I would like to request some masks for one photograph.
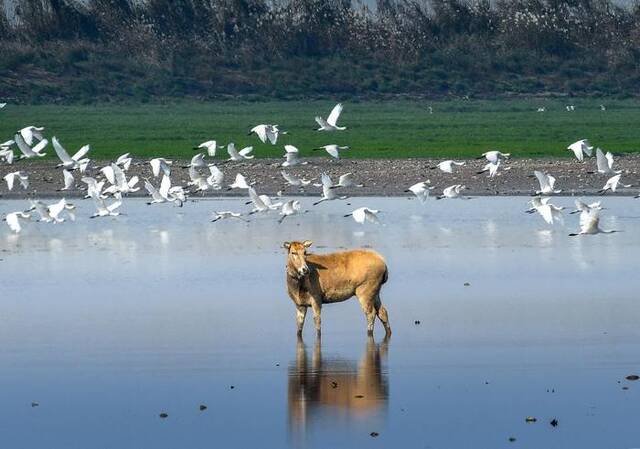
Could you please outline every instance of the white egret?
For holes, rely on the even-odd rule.
[[[192,158],[188,166],[184,167],[185,168],[189,168],[191,167],[195,168],[199,168],[207,166],[207,163],[205,162],[203,153],[199,153],[192,157]]]
[[[63,212],[67,213],[69,218],[73,221],[75,220],[75,215],[71,211],[75,209],[75,207],[73,204],[69,203],[63,198],[57,202],[50,205],[47,208],[49,216],[55,223],[61,223],[66,220],[61,216]]]
[[[210,176],[206,180],[209,185],[215,190],[221,190],[224,179],[224,175],[222,171],[215,165],[212,164],[208,166],[210,172]]]
[[[151,166],[154,177],[158,177],[161,171],[165,177],[169,177],[171,173],[171,166],[174,161],[167,160],[163,158],[154,158],[149,161]]]
[[[497,162],[493,163],[494,162],[489,162],[484,166],[482,170],[481,170],[475,173],[480,174],[487,172],[489,173],[489,177],[495,177],[501,165],[501,160],[497,160]],[[505,168],[506,171],[509,168]]]
[[[249,203],[253,203],[254,207],[250,214],[261,212],[268,212],[272,210],[280,209],[282,203],[272,203],[271,199],[266,195],[258,195],[253,187],[248,187],[248,193],[251,200]]]
[[[42,152],[49,142],[46,138],[42,140],[32,147],[28,144],[27,144],[22,135],[18,133],[14,136],[14,140],[18,148],[22,154],[21,158],[43,157],[47,154]]]
[[[573,143],[566,148],[572,151],[576,157],[578,161],[584,161],[584,155],[591,156],[593,148],[587,139],[583,139]]]
[[[613,230],[602,230],[599,226],[599,221],[600,217],[598,209],[592,209],[588,211],[583,211],[580,216],[580,231],[577,233],[572,233],[568,236],[588,235],[592,235],[602,233],[608,234],[617,232],[619,231]]]
[[[12,231],[17,234],[21,232],[22,227],[20,221],[22,219],[30,220],[31,214],[21,211],[16,212],[8,213],[3,220],[6,221],[7,225],[10,229]]]
[[[339,199],[345,199],[349,197],[343,196],[338,197],[335,192],[334,185],[329,176],[325,173],[321,174],[321,179],[323,192],[320,200],[312,204],[315,206],[325,201],[329,201]]]
[[[8,174],[4,176],[4,180],[6,181],[9,192],[12,190],[16,179],[19,181],[23,189],[27,189],[29,185],[29,180],[27,174],[20,171],[16,171]]]
[[[240,161],[247,160],[255,158],[251,153],[253,150],[253,146],[246,147],[239,151],[236,148],[234,143],[229,143],[227,146],[227,150],[229,157],[228,161]]]
[[[562,222],[562,211],[565,207],[559,207],[549,203],[550,198],[533,197],[530,202],[531,208],[526,211],[528,213],[533,213],[538,212],[542,217],[548,224],[554,224],[555,221],[559,221]]]
[[[300,213],[301,205],[300,201],[296,200],[290,200],[282,204],[280,213],[281,217],[279,218],[278,223],[283,223],[284,219],[290,216]]]
[[[236,213],[229,211],[217,211],[213,213],[213,217],[215,217],[210,222],[214,222],[225,219],[237,219],[246,222],[250,221],[243,218],[243,217],[241,213]]]
[[[603,194],[608,191],[616,192],[617,189],[619,185],[624,188],[628,188],[632,186],[629,183],[628,185],[620,183],[621,174],[618,174],[608,179],[603,188],[597,193],[602,194]]]
[[[235,179],[233,183],[229,185],[229,189],[235,189],[233,188],[243,189],[247,189],[254,183],[250,184],[249,184],[246,179],[242,174],[238,173],[237,172]]]
[[[574,214],[578,213],[589,212],[593,209],[600,210],[602,210],[601,203],[600,201],[594,202],[590,204],[587,204],[580,200],[576,199],[575,201],[576,209],[570,212],[570,214]]]
[[[347,173],[340,176],[337,184],[334,185],[333,188],[346,187],[364,187],[364,184],[356,184],[355,182],[355,178],[353,174],[354,173]]]
[[[249,135],[256,134],[263,144],[269,141],[274,146],[277,142],[278,138],[280,134],[287,134],[287,131],[281,131],[278,125],[261,124],[256,126],[250,130]]]
[[[283,177],[288,184],[292,186],[299,187],[303,187],[308,185],[312,182],[307,180],[306,180],[286,172],[285,170],[282,170],[281,173]]]
[[[621,173],[620,169],[619,171],[613,170],[613,165],[614,161],[612,153],[608,151],[605,155],[600,148],[596,148],[596,155],[597,171],[599,174],[612,175],[620,174]]]
[[[98,196],[94,196],[93,199],[96,205],[97,212],[90,216],[90,218],[104,217],[109,216],[117,216],[121,214],[117,210],[122,206],[122,197],[120,193],[116,192],[114,196],[115,201],[108,205],[106,205],[104,200]]]
[[[87,185],[87,193],[85,198],[89,198],[94,196],[98,196],[103,197],[102,191],[105,183],[105,181],[98,182],[95,178],[86,176],[81,178],[81,181]]]
[[[0,158],[2,158],[6,163],[10,165],[12,164],[15,157],[15,155],[12,149],[4,147],[4,149],[0,149]]]
[[[367,221],[376,224],[381,224],[377,216],[380,211],[379,210],[371,209],[367,207],[361,207],[356,209],[349,214],[344,215],[344,217],[353,217],[354,221],[360,224],[364,224],[366,220]]]
[[[61,188],[60,191],[63,191],[72,189],[74,185],[74,178],[73,174],[69,171],[65,169],[63,169],[63,175],[64,187]]]
[[[454,166],[461,166],[465,165],[465,162],[459,162],[451,160],[444,160],[446,161],[439,162],[436,166],[432,167],[429,168],[432,169],[439,169],[443,172],[447,173],[452,174],[454,170]]]
[[[292,145],[285,145],[284,147],[286,152],[284,156],[286,160],[280,165],[283,167],[287,167],[299,165],[305,165],[309,162],[301,162],[299,158],[299,152],[298,148]]]
[[[466,197],[461,196],[461,192],[467,188],[465,185],[461,185],[457,184],[458,185],[453,185],[448,187],[443,190],[443,194],[436,197],[437,200],[448,198],[446,199],[464,198]]]
[[[430,193],[430,190],[434,189],[434,187],[429,185],[430,181],[426,179],[426,181],[416,183],[408,188],[405,192],[410,192],[414,194],[422,204],[426,203]]]
[[[316,131],[340,131],[348,129],[343,126],[337,126],[337,122],[341,113],[343,109],[343,105],[339,102],[332,110],[330,114],[326,120],[320,116],[316,116],[315,120],[320,127]]]
[[[186,199],[183,189],[179,186],[172,187],[170,177],[166,175],[163,175],[159,189],[156,189],[149,181],[145,179],[145,188],[153,199],[147,203],[149,205],[157,203],[172,202],[181,207]]]
[[[313,148],[313,151],[318,151],[322,150],[326,151],[329,155],[336,159],[339,159],[339,155],[340,151],[349,149],[351,147],[347,146],[340,146],[335,144],[331,144],[329,145],[325,145],[317,148]]]
[[[23,128],[18,131],[24,141],[27,145],[32,146],[35,140],[41,141],[44,139],[42,133],[45,129],[44,127],[28,126]]]
[[[117,158],[115,162],[115,164],[122,168],[125,172],[128,170],[132,162],[132,158],[130,157],[130,153],[125,153]]]
[[[205,142],[204,142],[197,146],[195,149],[204,149],[207,151],[207,155],[210,157],[215,157],[217,149],[220,148],[224,148],[224,146],[218,146],[216,140],[210,140]]]
[[[84,173],[90,160],[84,157],[90,150],[90,145],[83,145],[74,155],[70,157],[67,151],[55,136],[52,139],[52,144],[57,155],[61,162],[57,167],[63,167],[66,169],[71,170],[80,169],[81,173]]]
[[[124,194],[135,192],[141,189],[135,186],[138,184],[139,180],[138,176],[132,176],[128,182],[124,170],[114,163],[112,163],[109,170],[113,175],[113,181],[112,185],[103,191],[103,194],[113,194],[117,193]]]
[[[479,157],[476,159],[481,159],[485,158],[488,162],[496,164],[498,161],[507,159],[510,157],[510,153],[503,153],[497,150],[492,150],[484,153]]]
[[[538,181],[540,186],[540,190],[536,190],[535,194],[542,194],[547,195],[559,193],[562,191],[560,190],[554,190],[555,182],[556,182],[556,178],[546,173],[539,171],[535,170],[534,174]]]

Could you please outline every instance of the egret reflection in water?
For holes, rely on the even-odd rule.
[[[294,435],[303,435],[312,428],[326,425],[337,426],[348,426],[357,421],[365,421],[370,424],[381,422],[384,418],[389,394],[389,388],[386,364],[389,342],[389,338],[384,338],[381,343],[376,343],[373,337],[368,337],[363,353],[359,361],[338,357],[323,357],[320,339],[316,339],[311,356],[302,338],[297,341],[295,360],[291,362],[288,375],[288,406],[289,432]]]

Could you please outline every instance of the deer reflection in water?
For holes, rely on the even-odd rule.
[[[321,339],[316,339],[311,360],[309,360],[307,348],[301,337],[298,337],[295,362],[289,366],[288,389],[289,432],[303,432],[314,424],[334,422],[348,425],[353,420],[378,416],[385,411],[388,397],[388,376],[383,370],[388,350],[389,337],[385,338],[380,344],[376,344],[373,337],[369,335],[364,353],[359,361],[336,358],[322,359]]]

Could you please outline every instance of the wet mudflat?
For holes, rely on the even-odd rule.
[[[0,386],[0,433],[6,447],[103,448],[389,447],[444,448],[490,447],[561,448],[638,447],[639,383],[624,377],[640,373],[640,310],[637,262],[640,251],[640,200],[606,197],[601,226],[621,233],[570,238],[566,235],[577,230],[577,216],[565,215],[566,227],[548,227],[540,217],[523,214],[528,197],[431,201],[425,206],[404,198],[360,198],[318,205],[312,212],[277,224],[275,215],[254,217],[250,223],[227,221],[208,223],[211,210],[244,210],[242,199],[207,200],[177,208],[165,205],[150,207],[135,198],[125,202],[121,218],[88,220],[93,204],[78,200],[77,222],[58,225],[28,222],[19,236],[0,229],[0,265],[3,275],[0,308]],[[374,340],[366,337],[364,317],[356,300],[324,307],[322,342],[317,341],[309,318],[302,342],[295,337],[294,307],[285,293],[283,240],[312,239],[317,252],[368,245],[386,256],[391,274],[381,293],[395,334],[387,342],[378,322]],[[362,205],[381,209],[384,226],[359,226],[342,214]],[[0,213],[25,208],[25,201],[2,201]],[[554,204],[572,206],[571,198],[557,198]]]

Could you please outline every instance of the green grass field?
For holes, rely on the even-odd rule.
[[[351,150],[344,153],[345,157],[364,158],[445,157],[473,157],[489,149],[498,149],[512,153],[514,157],[546,156],[571,156],[565,146],[579,138],[589,138],[593,144],[615,153],[640,151],[640,105],[631,100],[538,100],[488,101],[463,100],[434,102],[429,101],[347,102],[340,121],[349,130],[336,133],[315,132],[314,115],[328,115],[333,103],[321,101],[297,102],[237,102],[117,105],[75,106],[8,106],[0,111],[0,141],[10,139],[16,130],[27,125],[45,126],[47,137],[57,136],[70,152],[87,143],[92,145],[91,158],[105,160],[128,151],[139,157],[160,156],[175,158],[188,158],[195,154],[193,146],[210,139],[216,139],[221,144],[235,142],[237,146],[254,145],[256,157],[279,157],[284,153],[282,145],[289,143],[297,146],[305,156],[325,154],[311,151],[312,147],[332,143],[351,146]],[[252,126],[261,123],[276,123],[290,132],[276,146],[266,145],[246,133]],[[569,103],[575,104],[575,112],[567,112],[564,106]],[[546,106],[544,114],[536,112],[537,106]],[[608,109],[604,112],[598,107],[603,102]],[[433,107],[433,114],[429,114],[428,105]]]

